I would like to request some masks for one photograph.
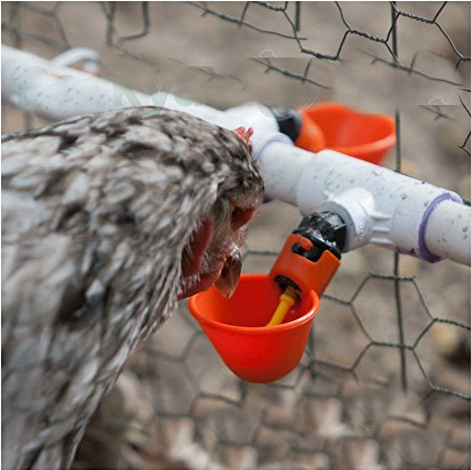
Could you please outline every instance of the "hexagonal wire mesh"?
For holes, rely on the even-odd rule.
[[[100,409],[88,431],[75,464],[76,468],[288,468],[292,469],[469,468],[469,270],[447,261],[433,265],[370,246],[345,255],[341,268],[322,300],[321,312],[315,320],[307,350],[297,370],[279,382],[259,386],[240,381],[226,369],[184,306],[132,361]],[[385,165],[458,192],[469,201],[470,116],[470,3],[276,3],[256,2],[238,3],[192,2],[188,4],[140,3],[3,3],[2,41],[48,57],[74,46],[88,46],[100,52],[103,77],[147,92],[168,91],[222,108],[252,100],[294,108],[317,101],[336,100],[374,111],[396,114],[398,148]],[[296,209],[274,201],[264,206],[251,230],[244,255],[246,271],[267,272],[286,237],[301,219]],[[39,119],[4,106],[4,132],[40,125]]]

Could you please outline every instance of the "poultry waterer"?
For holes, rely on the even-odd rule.
[[[338,268],[345,237],[345,224],[336,214],[327,212],[310,214],[304,218],[299,226],[288,238],[269,274],[243,274],[231,299],[223,297],[215,287],[191,297],[189,303],[190,310],[227,366],[242,379],[252,382],[271,382],[281,378],[293,370],[300,360],[308,340],[312,322],[319,309],[319,299]]]

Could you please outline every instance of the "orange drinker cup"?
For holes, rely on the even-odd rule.
[[[255,382],[270,382],[280,379],[294,369],[300,360],[307,343],[313,319],[319,308],[319,299],[313,290],[294,305],[282,324],[271,327],[266,326],[277,306],[282,291],[277,283],[266,274],[243,274],[234,295],[229,299],[224,298],[215,287],[189,298],[189,309],[198,322],[225,363],[234,373],[246,381]]]
[[[340,250],[343,245],[345,224],[338,216],[329,212],[306,215],[296,230],[288,236],[282,249],[269,274],[243,274],[233,295],[230,299],[224,297],[214,286],[190,298],[189,309],[198,322],[225,363],[236,375],[249,382],[270,382],[280,379],[293,370],[301,359],[308,340],[313,320],[319,309],[319,299],[340,265]]]
[[[321,103],[311,106],[299,109],[302,119],[301,132],[295,142],[296,146],[312,152],[317,152],[325,149],[329,149],[367,161],[371,163],[380,164],[388,152],[396,143],[395,128],[395,121],[388,115],[364,113],[338,103]]]

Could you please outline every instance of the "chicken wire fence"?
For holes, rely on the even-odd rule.
[[[134,357],[96,414],[80,447],[75,466],[79,468],[306,469],[469,468],[469,432],[470,394],[469,365],[470,281],[468,268],[446,261],[433,265],[373,247],[366,247],[343,256],[341,268],[324,296],[303,359],[294,372],[281,381],[263,386],[240,381],[227,370],[182,303],[172,319]],[[5,3],[1,5],[3,42],[49,58],[74,46],[86,46],[100,52],[101,76],[144,92],[167,91],[224,109],[251,100],[292,108],[321,101],[340,101],[365,109],[393,114],[397,124],[397,149],[386,162],[386,166],[455,191],[470,201],[471,114],[470,95],[470,3],[361,3],[238,2],[140,3]],[[244,271],[267,273],[286,237],[300,221],[298,209],[273,201],[262,208],[245,243]],[[4,105],[2,117],[3,132],[38,126],[42,120]]]

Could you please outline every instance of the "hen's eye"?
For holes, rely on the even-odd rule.
[[[233,210],[231,217],[231,223],[232,229],[236,230],[242,227],[248,223],[252,217],[254,212],[254,208],[248,209],[242,209],[236,206]]]

